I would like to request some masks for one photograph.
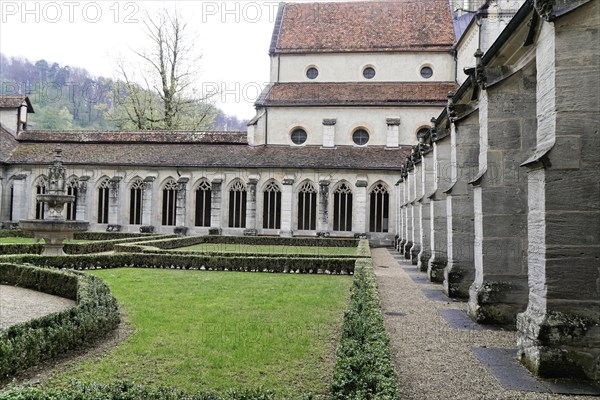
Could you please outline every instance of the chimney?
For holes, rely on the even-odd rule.
[[[323,148],[331,148],[335,147],[335,128],[337,121],[336,119],[323,119]]]
[[[399,146],[399,134],[400,118],[392,117],[394,118],[386,118],[387,128],[387,138],[386,147],[390,148],[394,148]]]

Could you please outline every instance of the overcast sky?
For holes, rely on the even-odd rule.
[[[119,56],[132,57],[131,48],[138,48],[145,40],[142,21],[146,11],[151,14],[162,7],[172,9],[176,6],[188,22],[190,33],[194,35],[196,48],[202,53],[200,80],[210,87],[220,86],[222,93],[217,103],[224,111],[242,118],[252,118],[254,114],[253,102],[269,77],[269,63],[268,50],[278,3],[277,1],[121,1],[109,0],[87,1],[14,1],[0,0],[0,51],[9,56],[23,56],[34,62],[40,59],[83,68],[98,76],[115,77],[114,59]]]

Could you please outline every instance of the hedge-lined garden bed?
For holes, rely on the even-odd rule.
[[[164,250],[168,250],[191,246],[205,243],[216,244],[224,243],[229,244],[259,245],[317,247],[358,247],[359,239],[316,238],[294,238],[262,236],[251,237],[223,236],[209,236],[189,236],[170,239],[170,238],[140,242],[139,245],[148,247],[152,247]],[[129,247],[121,248],[116,251],[132,251]]]
[[[144,240],[151,240],[173,238],[178,237],[175,235],[137,234],[81,232],[83,233],[75,233],[74,240],[88,240],[91,242],[83,243],[65,243],[64,250],[66,254],[83,254],[98,253],[114,251],[116,245],[135,242],[140,243]],[[24,243],[4,244],[0,243],[0,255],[15,254],[41,254],[43,250],[43,244],[37,243]],[[26,235],[16,235],[14,236],[2,236],[5,237],[30,237]],[[6,232],[21,232],[19,231],[3,231]]]
[[[74,349],[88,344],[102,337],[116,328],[119,322],[119,316],[117,304],[108,287],[99,278],[72,271],[62,271],[6,263],[0,265],[0,283],[27,288],[76,300],[78,305],[69,309],[16,325],[0,331],[0,382],[30,367]]]
[[[294,273],[311,273],[350,274],[354,272],[355,258],[305,258],[264,256],[266,257],[239,257],[166,254],[119,253],[112,254],[77,255],[66,257],[28,255],[4,256],[0,261],[15,263],[27,263],[45,267],[81,270],[121,268],[154,268],[249,272]]]
[[[357,260],[351,297],[348,309],[345,313],[342,335],[336,353],[337,358],[332,381],[332,395],[334,400],[398,400],[399,393],[389,347],[389,337],[385,329],[376,284],[372,263],[370,259]]]

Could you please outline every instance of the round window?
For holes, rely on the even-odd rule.
[[[306,72],[306,76],[310,79],[315,79],[318,77],[319,73],[318,69],[314,67],[310,67]]]
[[[291,134],[291,138],[292,142],[296,145],[300,145],[304,144],[307,140],[307,134],[305,130],[301,128],[296,128],[298,129],[293,130]]]
[[[433,71],[431,67],[427,66],[421,68],[420,73],[423,78],[428,79],[432,77],[433,73]]]
[[[367,79],[371,79],[375,77],[376,73],[375,69],[372,67],[368,67],[363,70],[363,76]]]
[[[360,146],[365,145],[368,143],[370,137],[368,132],[364,129],[360,128],[362,129],[358,129],[354,132],[352,137],[355,144]]]

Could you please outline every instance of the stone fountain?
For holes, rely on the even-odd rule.
[[[76,200],[74,196],[65,194],[66,180],[66,170],[62,164],[61,149],[57,148],[55,151],[55,159],[53,165],[50,166],[48,178],[49,186],[46,194],[37,194],[37,201],[47,204],[47,214],[44,220],[24,220],[20,221],[21,229],[25,231],[33,231],[36,242],[39,242],[41,238],[45,240],[43,255],[49,255],[58,256],[65,255],[63,250],[64,240],[72,240],[75,232],[83,231],[87,231],[89,226],[89,222],[79,221],[66,221],[63,215],[65,204],[72,203]]]

